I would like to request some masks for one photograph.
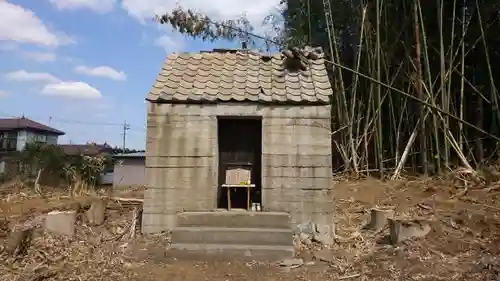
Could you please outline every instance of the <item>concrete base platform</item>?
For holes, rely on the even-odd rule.
[[[181,259],[196,259],[201,260],[205,259],[218,260],[246,260],[273,261],[294,257],[293,233],[291,227],[289,214],[279,212],[258,212],[236,211],[229,211],[225,212],[188,212],[177,214],[177,225],[172,231],[172,244],[166,255]]]
[[[287,246],[292,245],[293,237],[292,229],[250,228],[235,228],[213,227],[178,227],[172,230],[172,240],[176,243],[183,244],[187,243],[194,244],[223,244],[258,245],[264,245]]]
[[[180,213],[177,217],[177,227],[201,227],[205,226],[210,227],[245,228],[290,228],[290,216],[288,213],[280,212],[260,212],[238,211],[227,211],[223,212],[188,212]]]
[[[272,262],[294,257],[294,246],[278,246],[246,245],[214,244],[172,244],[170,248],[167,252],[167,257],[173,257],[177,259],[196,260],[206,260],[208,259],[216,261],[231,261],[235,260],[244,261],[265,261]]]

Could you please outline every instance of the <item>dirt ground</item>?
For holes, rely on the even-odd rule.
[[[277,264],[197,261],[190,262],[175,260],[166,256],[163,251],[169,244],[168,233],[145,237],[130,230],[134,211],[138,208],[137,204],[112,200],[108,202],[105,224],[101,226],[89,226],[79,219],[75,237],[52,236],[39,228],[34,231],[32,240],[25,254],[11,257],[4,252],[0,258],[0,280],[87,280],[157,280],[182,281],[293,280],[453,280],[500,280],[500,194],[495,185],[464,188],[459,184],[444,180],[381,181],[369,179],[355,181],[340,181],[335,185],[336,215],[336,235],[334,245],[326,249],[320,245],[305,246],[297,253],[304,261],[304,265],[294,269],[283,269]],[[53,189],[46,189],[43,197],[35,194],[27,188],[0,188],[0,246],[6,241],[10,231],[24,225],[37,225],[40,216],[49,211],[69,208],[76,201],[85,206],[98,194],[72,197]],[[398,216],[414,218],[425,218],[432,225],[432,230],[426,237],[403,242],[395,247],[387,243],[387,229],[375,233],[361,229],[369,217],[369,210],[375,207],[393,208]],[[112,196],[126,198],[142,198],[143,190],[115,191]],[[318,261],[319,253],[323,258]]]

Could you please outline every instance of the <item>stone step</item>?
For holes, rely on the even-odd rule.
[[[288,213],[280,212],[263,212],[229,211],[224,212],[188,212],[180,213],[177,218],[177,226],[182,227],[201,227],[205,226],[210,227],[245,228],[275,228],[273,229],[282,228],[287,229],[291,227],[290,216]]]
[[[292,258],[295,254],[293,246],[245,245],[217,244],[187,244],[173,243],[167,252],[167,256],[178,259],[193,260],[201,260],[230,261],[237,260],[244,261],[267,261],[272,262],[290,258]]]
[[[172,230],[172,243],[185,244],[230,244],[253,245],[265,245],[288,246],[293,246],[293,234],[291,229],[251,228],[235,228],[213,227],[177,227]]]

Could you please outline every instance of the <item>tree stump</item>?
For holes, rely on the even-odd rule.
[[[106,202],[101,199],[97,199],[92,202],[91,206],[88,211],[87,209],[86,216],[88,221],[90,225],[102,225],[104,222],[105,218]]]
[[[26,253],[27,249],[30,245],[32,236],[32,229],[25,229],[23,230],[19,230],[11,232],[6,242],[5,249],[4,249],[7,254],[15,256],[19,255],[23,255]]]
[[[378,231],[382,229],[386,226],[387,223],[389,218],[392,218],[394,214],[394,210],[385,210],[373,208],[372,210],[371,208],[370,221],[365,225],[364,229],[376,231]]]
[[[430,224],[420,219],[412,219],[408,220],[402,219],[395,219],[389,218],[390,234],[390,240],[393,245],[400,243],[400,242],[411,238],[420,237],[424,237],[430,232],[431,228]]]

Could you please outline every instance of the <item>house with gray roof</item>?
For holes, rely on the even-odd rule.
[[[10,152],[23,150],[26,144],[32,142],[41,142],[51,144],[57,144],[58,137],[64,135],[65,133],[59,130],[40,123],[24,117],[18,118],[0,118],[0,152]]]
[[[58,141],[58,137],[64,135],[65,133],[59,130],[35,121],[24,117],[18,118],[0,118],[0,176],[7,174],[15,174],[17,171],[17,165],[15,164],[14,157],[16,153],[23,150],[28,143],[35,142],[39,142],[56,145]]]
[[[210,211],[228,208],[228,195],[232,201],[232,208],[248,209],[246,203],[259,204],[261,212],[284,212],[289,213],[293,224],[300,225],[311,221],[324,225],[332,225],[334,207],[332,195],[332,161],[330,105],[332,90],[321,49],[304,48],[300,50],[294,49],[271,55],[260,54],[247,50],[216,50],[208,52],[171,54],[167,57],[152,89],[148,95],[147,144],[145,159],[145,193],[142,226],[143,232],[148,233],[172,229],[176,226],[178,214],[183,212]],[[251,172],[251,193],[224,190],[228,168],[237,165],[247,165]]]

